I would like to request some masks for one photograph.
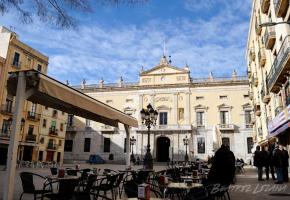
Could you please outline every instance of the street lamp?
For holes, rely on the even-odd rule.
[[[189,138],[188,140],[187,135],[183,140],[184,144],[186,147],[185,161],[186,162],[188,162],[188,160],[187,147],[189,142]]]
[[[263,23],[258,26],[262,27],[266,27],[273,26],[281,24],[289,24],[290,26],[290,21],[284,21],[282,22],[269,22]]]
[[[141,116],[142,124],[146,125],[148,129],[148,133],[147,140],[148,138],[147,145],[147,150],[144,159],[144,168],[147,169],[153,169],[153,160],[152,156],[150,152],[150,130],[151,126],[155,126],[156,124],[157,119],[158,115],[158,112],[152,108],[151,104],[148,104],[147,109],[142,109],[140,112]]]
[[[134,161],[135,159],[133,151],[133,146],[135,145],[136,141],[136,140],[133,135],[131,139],[130,137],[130,143],[132,151],[131,150],[132,154],[131,152],[131,159],[130,157],[131,161],[136,162]]]

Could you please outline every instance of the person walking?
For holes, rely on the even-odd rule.
[[[258,146],[257,145],[256,150],[254,153],[254,166],[256,166],[258,170],[258,181],[263,181],[262,176],[263,178],[263,166],[265,166],[264,162],[265,158],[264,154],[261,150],[260,152],[260,146]]]
[[[282,170],[283,178],[283,182],[289,182],[288,172],[289,162],[289,155],[287,149],[286,151],[286,147],[282,147]]]
[[[275,148],[273,157],[275,169],[276,169],[277,178],[277,182],[274,183],[276,184],[282,184],[283,182],[283,171],[282,169],[283,165],[283,161],[282,146],[280,145],[276,145]]]
[[[269,176],[270,164],[270,155],[268,149],[268,147],[266,146],[262,146],[262,151],[264,158],[264,164],[265,170],[266,180],[269,180]]]

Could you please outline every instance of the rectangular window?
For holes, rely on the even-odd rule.
[[[13,66],[15,66],[19,68],[20,68],[20,54],[16,52],[15,52],[13,60]]]
[[[245,124],[246,128],[251,128],[252,127],[251,122],[251,111],[245,111]]]
[[[91,139],[89,138],[85,138],[84,143],[84,152],[90,152]]]
[[[204,117],[204,112],[202,111],[198,111],[200,112],[196,112],[196,115],[197,127],[204,127],[205,126]]]
[[[203,137],[198,137],[197,139],[197,143],[198,153],[203,154],[205,153],[205,138]]]
[[[73,121],[74,115],[69,114],[68,117],[68,118],[67,122],[68,126],[73,126]]]
[[[254,142],[253,144],[253,138],[252,137],[248,137],[247,140],[247,149],[249,155],[250,153],[251,155],[253,146]]]
[[[42,70],[42,65],[38,64],[37,69],[40,73]]]
[[[55,131],[56,129],[56,121],[51,121],[51,126],[50,127],[51,131]]]
[[[220,122],[222,125],[226,125],[229,124],[229,112],[227,111],[220,111]]]
[[[179,108],[178,111],[178,118],[179,120],[183,120],[184,118],[184,108]]]
[[[126,147],[127,138],[124,138],[124,153],[128,152],[127,151],[127,145]]]
[[[221,99],[227,99],[228,98],[227,95],[222,95],[218,97]]]
[[[43,161],[43,151],[39,151],[38,161]]]
[[[88,119],[86,119],[86,127],[90,127],[90,120]]]
[[[222,140],[222,144],[226,146],[230,147],[230,138],[226,137],[223,137]]]
[[[110,152],[110,138],[104,138],[104,152]]]
[[[68,152],[72,152],[73,148],[73,140],[65,140],[64,151]]]
[[[205,98],[202,96],[196,96],[196,100],[203,100]]]
[[[43,119],[43,125],[42,123],[44,129],[45,127],[46,129],[47,120],[45,119]]]
[[[159,115],[159,124],[162,125],[167,125],[167,112],[160,112]]]
[[[34,126],[33,125],[29,125],[28,134],[29,135],[33,135]]]
[[[34,116],[35,116],[36,111],[37,107],[37,104],[33,103],[32,102],[31,109],[31,114],[29,115]]]
[[[11,98],[7,99],[9,98],[6,99],[5,111],[9,113],[12,113],[13,99],[14,98],[10,99]]]
[[[2,133],[7,134],[8,134],[9,130],[10,132],[12,120],[5,120],[4,118],[2,126]]]
[[[60,131],[63,131],[64,127],[64,124],[62,122],[60,125]]]

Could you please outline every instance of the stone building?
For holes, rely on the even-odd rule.
[[[0,165],[5,165],[6,163],[12,120],[13,112],[15,105],[15,97],[11,96],[7,93],[6,83],[8,78],[8,73],[20,70],[24,70],[35,69],[42,73],[46,74],[48,65],[48,57],[37,51],[21,41],[16,33],[0,25],[0,103],[1,107],[0,114]],[[19,144],[17,160],[34,161],[57,161],[62,162],[64,145],[64,140],[66,128],[63,124],[66,122],[67,114],[57,116],[53,124],[50,119],[53,118],[53,110],[49,109],[44,109],[43,107],[32,102],[26,101],[24,105],[21,123],[21,132],[18,134]],[[62,129],[58,128],[59,132],[51,134],[49,127],[55,127],[57,126],[63,127]],[[50,143],[52,140],[57,142],[59,148],[50,149]],[[45,120],[47,124],[47,128],[43,126]],[[56,152],[58,153],[49,153],[50,151]],[[56,154],[52,156],[51,154]]]
[[[284,145],[288,145],[288,150],[290,150],[290,134],[289,123],[290,117],[289,113],[290,107],[290,93],[289,80],[290,58],[290,25],[284,22],[289,22],[290,13],[289,0],[254,0],[252,4],[252,9],[247,48],[248,77],[250,84],[250,95],[255,114],[254,125],[254,139],[258,144],[263,145],[270,143],[278,142]],[[275,23],[270,26],[265,24],[269,22]],[[258,25],[264,24],[262,27]]]
[[[105,84],[103,79],[97,84],[87,86],[84,81],[81,86],[76,86],[75,88],[94,98],[137,118],[139,122],[139,127],[130,129],[132,135],[137,143],[129,149],[142,160],[146,152],[147,140],[147,127],[141,124],[140,110],[150,103],[159,113],[156,126],[152,127],[150,137],[151,152],[156,162],[163,162],[168,160],[179,161],[184,160],[186,148],[183,142],[183,138],[189,138],[188,153],[190,160],[197,158],[207,159],[209,155],[213,155],[214,145],[224,143],[228,145],[238,158],[249,160],[251,156],[252,140],[251,107],[248,93],[249,91],[248,81],[246,77],[238,77],[235,71],[230,78],[215,78],[211,73],[209,77],[204,79],[191,79],[189,67],[179,68],[173,66],[164,55],[159,64],[146,72],[142,67],[139,82],[135,83],[125,83],[122,77],[116,84]],[[116,128],[101,125],[82,118],[69,115],[65,146],[65,160],[88,160],[90,154],[97,154],[107,161],[111,153],[116,161],[124,161],[126,150],[125,146],[126,136],[122,127]]]

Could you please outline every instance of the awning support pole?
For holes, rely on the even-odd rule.
[[[16,96],[15,109],[13,115],[12,127],[12,131],[10,137],[9,145],[8,150],[6,171],[6,175],[4,187],[3,196],[3,200],[10,200],[15,198],[13,198],[14,190],[14,184],[16,169],[17,152],[19,143],[19,136],[21,123],[23,107],[25,99],[26,87],[26,81],[24,72],[19,72],[18,79]]]
[[[131,166],[130,161],[130,137],[129,126],[125,124],[124,125],[126,133],[126,139],[127,137],[126,142],[126,151],[127,149],[126,158],[126,166],[129,167]]]

